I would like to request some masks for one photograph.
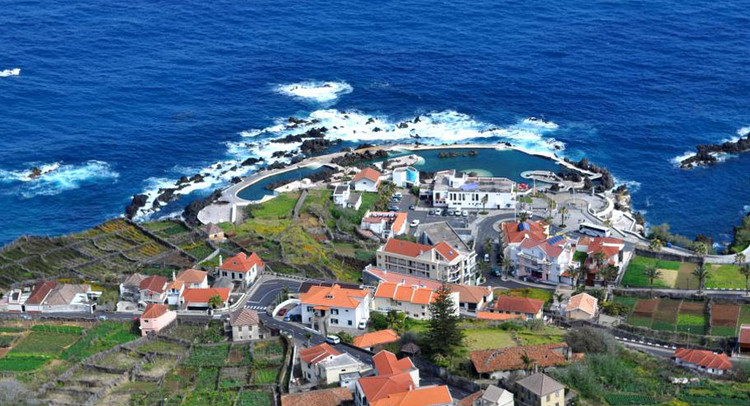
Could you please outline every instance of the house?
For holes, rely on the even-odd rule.
[[[58,283],[54,281],[42,281],[35,284],[33,288],[28,293],[23,290],[15,290],[11,292],[11,298],[15,297],[14,301],[9,301],[9,311],[37,313],[41,313],[43,309],[43,303],[52,290],[56,287]]]
[[[511,249],[511,263],[515,266],[517,277],[528,277],[545,282],[574,284],[567,273],[573,263],[574,252],[572,242],[563,235],[557,235],[543,240],[536,240],[532,238],[526,238],[517,246]]]
[[[270,331],[264,327],[261,322],[257,311],[249,309],[239,309],[231,314],[227,322],[227,327],[231,330],[232,336],[232,340],[236,342],[263,339],[270,336]]]
[[[339,185],[334,188],[333,197],[334,204],[339,207],[346,208],[350,208],[355,210],[359,210],[362,202],[362,193],[358,192],[351,193],[351,187],[348,183],[346,184]]]
[[[399,335],[395,333],[392,329],[387,329],[363,334],[354,338],[352,344],[357,347],[372,351],[376,347],[383,346],[383,345],[399,341],[400,339]]]
[[[597,282],[601,282],[601,278],[597,276],[599,271],[606,266],[615,266],[620,272],[623,262],[625,245],[624,241],[616,238],[606,237],[589,237],[585,236],[578,239],[576,246],[576,251],[586,253],[586,259],[582,265],[586,271],[587,280],[586,281],[587,286],[592,286]]]
[[[580,359],[580,356],[571,357],[569,347],[564,343],[528,346],[518,346],[495,349],[472,351],[469,356],[475,369],[481,376],[493,379],[507,378],[511,372],[533,367],[542,369],[566,364],[572,359]],[[534,365],[525,365],[523,360],[525,355],[531,360]]]
[[[150,303],[164,303],[166,299],[168,280],[162,276],[154,275],[143,279],[139,285],[140,297],[139,301],[147,304]]]
[[[514,406],[514,395],[510,392],[494,385],[490,385],[484,390],[480,390],[459,401],[457,405],[460,406]]]
[[[516,395],[520,404],[526,406],[566,406],[565,395],[565,386],[548,376],[542,373],[537,373],[515,382],[517,387]]]
[[[750,352],[750,324],[741,324],[739,331],[738,338],[739,352],[742,353]]]
[[[368,210],[362,218],[360,226],[361,230],[368,230],[378,237],[385,239],[398,236],[407,232],[407,213],[399,212],[377,212]]]
[[[378,286],[372,301],[372,309],[379,312],[386,313],[393,310],[405,313],[407,317],[409,317],[420,320],[427,320],[431,318],[429,309],[429,305],[436,300],[438,295],[433,289],[439,288],[439,286],[430,288],[418,285],[410,285],[404,282],[381,282]],[[455,310],[455,315],[459,316],[459,294],[456,292],[451,292],[451,297],[456,305]]]
[[[265,264],[257,254],[253,253],[249,256],[242,252],[224,261],[219,267],[218,273],[220,277],[227,277],[236,282],[240,282],[244,285],[252,284],[255,280],[258,274],[264,271]]]
[[[598,299],[586,293],[581,293],[570,298],[564,310],[565,317],[572,320],[588,320],[594,318],[598,312]]]
[[[727,355],[723,353],[715,353],[711,351],[703,350],[681,348],[676,350],[672,357],[676,364],[682,366],[710,374],[717,375],[722,375],[732,370],[732,365]]]
[[[170,310],[168,306],[163,304],[149,303],[143,312],[140,317],[140,329],[143,337],[151,333],[155,334],[157,333],[169,325],[175,320],[177,315],[175,311]]]
[[[207,272],[194,269],[185,269],[175,276],[173,273],[173,281],[167,286],[167,304],[174,306],[179,305],[181,296],[185,289],[190,288],[208,288],[208,281]]]
[[[139,273],[133,273],[135,274],[128,275],[125,279],[119,286],[120,296],[120,300],[135,302],[139,301],[140,293],[140,283],[147,277]]]
[[[25,304],[31,294],[31,290],[28,286],[23,288],[10,289],[5,296],[8,301],[8,306],[7,308],[9,312],[26,312]]]
[[[362,406],[375,405],[375,402],[387,398],[392,395],[408,392],[419,387],[420,382],[419,371],[409,358],[397,359],[393,353],[386,351],[381,351],[373,356],[373,361],[377,375],[362,377],[355,385],[354,399],[357,406]]]
[[[378,285],[382,282],[390,282],[398,284],[422,287],[431,289],[434,291],[438,289],[442,286],[441,282],[433,279],[416,277],[401,273],[386,270],[368,265],[363,271],[362,277],[363,283],[370,285]],[[458,284],[447,284],[453,291],[459,293],[458,300],[459,310],[472,313],[482,309],[493,300],[494,296],[492,288],[484,286],[474,286]],[[381,308],[380,303],[376,303],[377,299],[377,295],[373,302],[373,309]]]
[[[49,293],[42,303],[42,313],[67,313],[71,312],[92,313],[96,308],[96,300],[103,292],[92,290],[90,285],[86,284],[57,284]]]
[[[542,310],[545,302],[541,300],[523,297],[507,296],[499,296],[494,304],[490,309],[494,312],[521,315],[528,319],[541,319],[543,316]]]
[[[446,221],[440,221],[436,222],[424,223],[418,225],[415,234],[418,242],[425,245],[435,245],[441,242],[444,242],[453,247],[463,252],[469,252],[474,251],[474,245],[467,242],[467,240],[471,240],[471,235],[462,236]]]
[[[451,209],[476,209],[480,210],[491,209],[506,209],[514,207],[516,200],[515,182],[506,178],[469,176],[465,173],[459,174],[454,170],[437,171],[431,188],[432,204],[436,207],[447,207]]]
[[[481,274],[478,270],[476,262],[476,253],[472,251],[464,251],[459,247],[454,247],[445,242],[429,245],[391,238],[377,250],[376,255],[377,268],[398,272],[418,277],[438,280],[444,282],[471,285],[477,285],[481,278]]]
[[[322,331],[326,331],[330,328],[357,328],[360,323],[365,323],[369,318],[369,311],[371,296],[371,290],[362,288],[346,288],[334,283],[332,286],[310,286],[307,292],[300,294],[300,301],[302,313],[302,323],[317,327]]]
[[[340,388],[321,389],[291,394],[285,394],[281,396],[281,406],[348,406],[352,404],[353,395],[347,388],[338,387]]]
[[[447,386],[443,385],[435,385],[417,388],[404,392],[389,394],[379,400],[369,403],[373,406],[442,406],[453,405],[454,401]]]
[[[222,242],[225,240],[225,236],[224,231],[220,227],[213,223],[209,223],[204,226],[204,231],[207,235],[210,241],[218,242]]]
[[[352,182],[354,186],[355,191],[366,192],[377,192],[380,181],[381,173],[374,169],[368,167],[364,169],[359,172],[353,177]]]
[[[191,310],[208,310],[212,308],[210,301],[212,297],[217,296],[221,299],[222,305],[215,308],[220,309],[224,309],[228,307],[228,302],[230,291],[228,288],[201,288],[197,289],[189,288],[184,290],[181,300],[181,304],[184,309]]]
[[[420,175],[418,170],[410,166],[405,167],[401,167],[393,169],[391,176],[393,183],[398,187],[403,188],[416,186],[420,186]]]
[[[340,377],[342,374],[359,373],[369,370],[369,367],[349,354],[340,352],[333,347],[326,343],[305,349],[300,350],[299,354],[302,373],[304,377],[308,382],[328,385],[340,382]]]

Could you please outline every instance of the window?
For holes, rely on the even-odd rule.
[[[351,325],[353,324],[352,320],[348,320],[348,325],[352,326]]]
[[[312,306],[308,306],[307,309],[308,312],[312,312],[313,311],[313,307]]]
[[[338,319],[331,319],[331,323],[334,324],[339,324],[338,321]]]
[[[333,315],[337,315],[339,314],[339,310],[334,308],[335,309],[331,309],[331,314]]]

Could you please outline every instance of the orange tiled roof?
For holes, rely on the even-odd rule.
[[[195,283],[197,284],[203,282],[207,277],[207,272],[199,270],[193,269],[187,269],[182,271],[176,276],[175,281],[178,281],[186,283]]]
[[[485,297],[490,295],[492,293],[492,289],[487,286],[473,286],[457,284],[451,284],[450,287],[452,291],[459,293],[459,303],[479,303],[483,301]]]
[[[380,375],[364,377],[359,379],[358,383],[371,405],[374,402],[387,396],[412,390],[415,386],[411,376],[408,372],[404,372],[393,375]]]
[[[718,354],[711,351],[704,350],[688,349],[676,349],[672,358],[679,358],[682,362],[691,363],[706,368],[722,370],[729,370],[732,368],[732,364],[726,354]]]
[[[342,354],[338,350],[326,343],[322,344],[305,349],[300,350],[299,353],[300,359],[305,363],[313,365],[317,363],[326,359],[331,356],[336,356]]]
[[[41,304],[53,288],[57,287],[57,282],[53,281],[43,281],[37,284],[36,284],[30,295],[27,299],[25,303],[27,305],[36,305]]]
[[[343,288],[337,283],[332,286],[313,286],[305,293],[301,295],[300,300],[302,304],[333,307],[354,308],[358,307],[362,298],[366,297],[370,290],[363,289],[355,289]]]
[[[347,403],[351,403],[353,399],[352,393],[346,387],[339,387],[335,388],[315,390],[292,394],[281,395],[281,406],[339,406]]]
[[[546,232],[546,228],[542,222],[527,221],[525,222],[508,222],[502,223],[502,229],[506,239],[510,243],[521,243],[525,238],[529,238],[535,241],[540,241],[545,240],[548,236]]]
[[[569,302],[565,310],[568,311],[577,310],[575,309],[581,310],[592,316],[596,314],[597,310],[597,299],[590,295],[585,293],[581,293],[573,296],[569,299]]]
[[[458,406],[473,406],[475,400],[479,398],[484,394],[484,390],[479,390],[458,401]]]
[[[590,257],[598,253],[603,253],[605,258],[608,259],[613,257],[617,255],[624,246],[624,241],[615,238],[595,237],[592,242],[588,244],[587,253]]]
[[[184,291],[182,296],[186,304],[187,303],[208,303],[211,297],[218,295],[225,304],[228,299],[230,292],[230,288],[189,288]]]
[[[368,167],[364,169],[355,175],[352,180],[356,182],[363,179],[367,179],[376,182],[378,181],[380,176],[381,176],[380,172]]]
[[[156,293],[163,293],[168,281],[166,277],[156,275],[148,277],[141,281],[139,286],[140,290],[147,290]]]
[[[378,287],[375,293],[375,297],[382,298],[389,298],[398,301],[424,305],[427,305],[436,300],[437,296],[432,289],[416,286],[405,285],[400,283],[386,282],[381,282]]]
[[[502,320],[521,319],[525,319],[525,316],[516,314],[495,313],[491,312],[477,312],[477,318],[481,320]]]
[[[443,385],[439,386],[430,386],[417,388],[409,391],[392,394],[373,402],[370,402],[371,406],[426,406],[452,404],[453,399],[447,386]]]
[[[434,249],[440,253],[447,261],[451,261],[459,256],[458,251],[445,242],[440,242],[434,246]]]
[[[372,347],[379,345],[395,342],[399,340],[399,336],[391,329],[387,329],[374,332],[368,333],[358,336],[353,339],[353,345],[362,348],[367,348]]]
[[[386,243],[383,251],[395,254],[412,257],[416,257],[431,250],[431,246],[403,240],[392,238],[390,238]]]
[[[264,263],[256,253],[253,253],[249,256],[241,252],[233,257],[229,258],[223,262],[219,269],[222,270],[245,273],[250,271],[254,265],[258,267],[258,268],[263,267]]]
[[[414,368],[414,365],[408,357],[403,358],[399,360],[394,354],[388,351],[381,351],[373,356],[373,360],[375,368],[378,372],[379,375],[391,375],[403,372],[407,372]]]
[[[382,281],[393,283],[383,287],[383,292],[381,296],[376,293],[377,297],[393,297],[393,291],[388,292],[393,289],[399,284],[423,287],[430,289],[434,291],[438,289],[442,286],[441,282],[436,280],[416,277],[409,275],[391,271],[386,271],[375,267],[371,267],[363,271],[369,273]],[[484,286],[474,286],[455,284],[448,284],[452,291],[459,293],[459,303],[480,303],[482,299],[492,293],[492,288]],[[383,282],[378,286],[379,293]]]
[[[538,313],[542,308],[544,304],[544,301],[530,298],[509,296],[499,296],[493,308],[498,311],[534,314]]]
[[[471,351],[470,356],[471,360],[478,373],[489,373],[499,371],[505,371],[518,370],[525,367],[521,357],[525,354],[534,361],[536,366],[541,367],[549,367],[569,362],[561,352],[568,346],[564,343],[558,343],[552,344],[533,346],[518,346],[492,350]]]
[[[141,316],[142,319],[150,319],[157,318],[163,315],[169,311],[169,306],[162,304],[156,304],[152,303],[147,305],[144,311]]]

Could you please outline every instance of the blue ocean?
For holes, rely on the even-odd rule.
[[[303,1],[131,1],[127,2],[0,0],[0,244],[25,234],[54,235],[81,230],[121,214],[134,194],[146,193],[150,200],[181,177],[204,173],[204,179],[183,190],[180,199],[164,206],[149,205],[139,218],[166,216],[179,212],[182,205],[228,183],[233,176],[251,173],[255,166],[237,166],[248,157],[264,157],[293,146],[268,142],[296,131],[288,126],[290,115],[329,127],[329,135],[350,143],[392,141],[418,134],[427,143],[507,141],[534,151],[549,151],[574,159],[585,157],[610,169],[618,181],[630,185],[636,209],[643,211],[650,224],[669,222],[673,231],[692,236],[702,232],[724,242],[750,206],[750,154],[726,157],[717,166],[681,171],[674,162],[699,144],[726,141],[750,131],[750,21],[749,2],[572,0],[567,2],[537,1]],[[29,176],[35,166],[41,175]],[[409,119],[408,129],[397,126]]]

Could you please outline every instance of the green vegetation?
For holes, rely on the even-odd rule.
[[[553,299],[554,292],[550,290],[533,288],[521,288],[519,289],[495,289],[494,293],[496,297],[497,296],[511,296],[524,297],[541,300],[545,301],[545,306],[551,303]]]
[[[252,218],[273,218],[278,219],[289,218],[292,214],[294,208],[300,196],[300,194],[296,192],[292,193],[281,193],[272,199],[262,203],[249,206],[246,208],[246,212],[250,213]]]
[[[662,276],[654,281],[654,288],[670,288],[675,286],[680,269],[681,263],[674,261],[663,261],[652,258],[638,256],[634,256],[631,260],[621,282],[622,286],[637,287],[650,287],[650,281],[646,274],[646,269],[650,267],[655,267],[662,271]]]
[[[123,323],[115,322],[101,322],[93,328],[82,338],[63,353],[61,358],[75,362],[86,358],[96,353],[104,351],[118,345],[137,339],[141,336],[135,332],[133,323],[127,322]]]
[[[201,367],[214,366],[218,367],[223,365],[228,353],[229,345],[227,344],[220,344],[222,345],[210,346],[195,346],[189,357],[185,362],[186,365],[189,365]]]
[[[743,217],[742,223],[738,226],[734,228],[734,232],[732,245],[730,247],[730,252],[735,253],[742,251],[750,245],[750,215]]]
[[[745,289],[745,278],[739,273],[739,267],[735,265],[726,264],[724,265],[713,265],[710,272],[710,277],[706,279],[705,285],[707,288],[728,289]]]

